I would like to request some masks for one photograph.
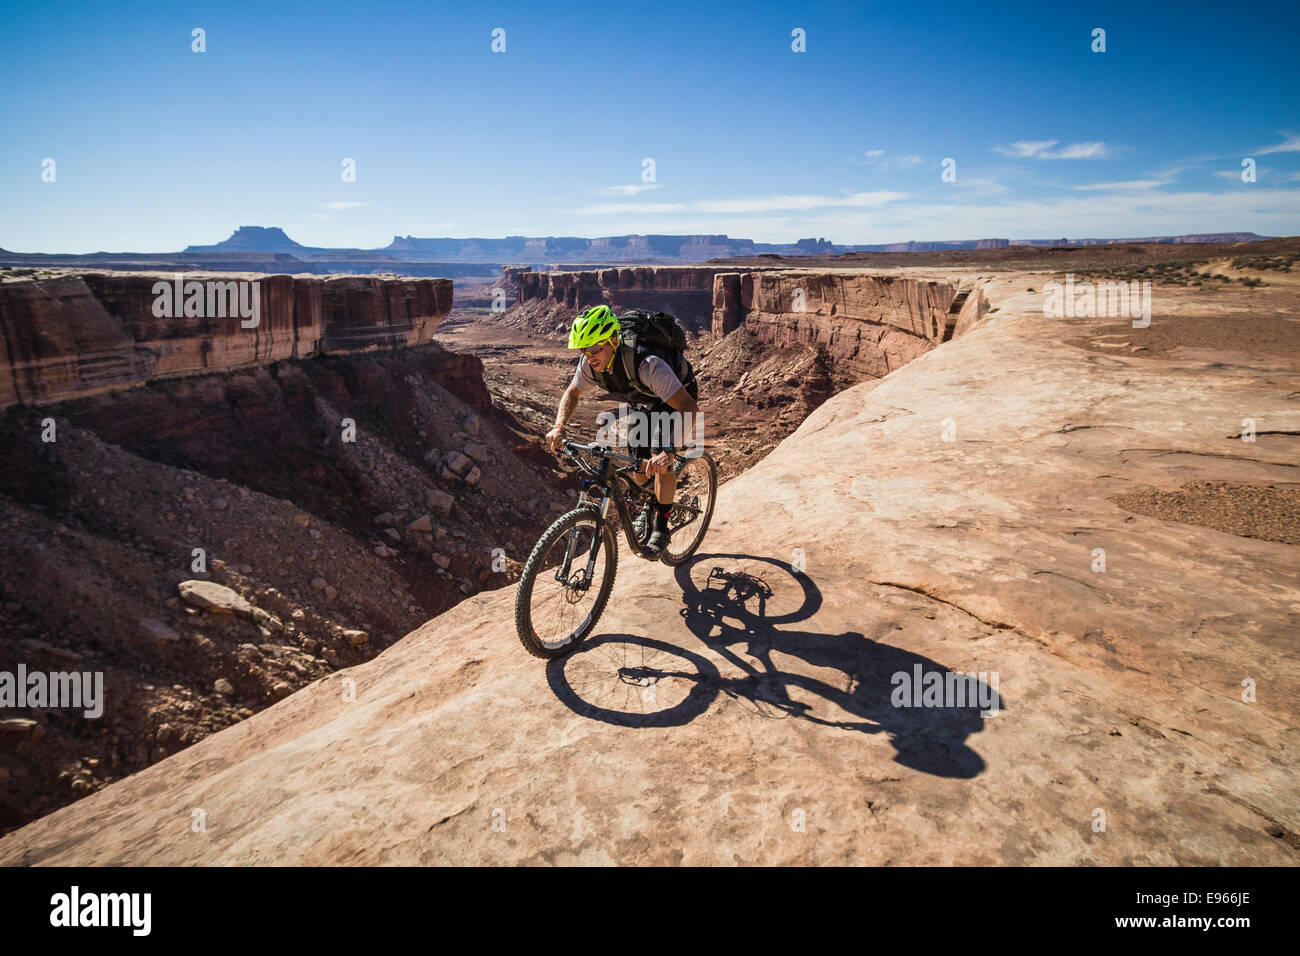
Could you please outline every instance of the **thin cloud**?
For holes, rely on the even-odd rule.
[[[1013,142],[1007,146],[996,146],[992,148],[1005,156],[1024,158],[1036,157],[1043,152],[1056,144],[1059,140],[1048,140],[1044,141],[1019,141]]]
[[[786,210],[804,210],[839,207],[873,207],[907,198],[908,194],[889,190],[854,193],[839,197],[820,195],[775,195],[735,199],[702,200],[668,203],[605,203],[569,210],[572,215],[619,215],[691,213],[736,214]]]
[[[1300,135],[1282,133],[1286,138],[1282,143],[1271,146],[1258,148],[1252,151],[1254,154],[1268,154],[1282,152],[1300,152]]]
[[[862,160],[852,159],[849,162],[855,165],[877,167],[887,171],[893,171],[908,168],[924,161],[921,156],[914,154],[908,154],[891,157],[886,157],[886,151],[882,149],[872,149],[864,151]]]
[[[1199,158],[1179,160],[1163,167],[1151,171],[1150,174],[1155,176],[1166,182],[1171,182],[1177,179],[1186,172],[1203,168],[1205,164],[1214,161],[1212,157]]]
[[[1104,157],[1109,152],[1104,142],[1094,142],[1073,144],[1053,153],[1046,154],[1043,158],[1058,159],[1096,159]]]
[[[994,146],[994,150],[1005,156],[1019,158],[1046,159],[1098,159],[1108,155],[1109,150],[1105,143],[1099,141],[1070,144],[1053,150],[1060,140],[1045,140],[1041,141],[1016,141],[1004,146]]]
[[[991,178],[982,177],[959,176],[956,180],[949,184],[945,184],[943,188],[956,188],[969,193],[1003,193],[1009,190],[1007,186]]]
[[[1224,180],[1236,182],[1245,182],[1241,179],[1242,171],[1242,168],[1214,171],[1213,175]],[[1258,181],[1272,179],[1278,171],[1274,167],[1256,166],[1255,173]],[[1290,177],[1283,177],[1284,182],[1287,178],[1300,178],[1300,172]]]
[[[789,242],[792,236],[822,235],[842,244],[978,238],[1101,237],[1118,238],[1225,231],[1253,231],[1263,235],[1294,235],[1300,218],[1300,191],[1288,183],[1285,187],[1263,187],[1175,193],[1159,190],[1138,194],[1064,191],[1053,198],[1007,201],[1004,195],[973,202],[961,201],[959,192],[951,192],[952,200],[941,202],[892,202],[872,208],[834,207],[803,212],[723,216],[696,209],[664,215],[628,213],[618,224],[621,231],[655,233],[728,233],[766,242]],[[608,223],[602,216],[571,222],[577,234],[599,233]],[[1134,199],[1140,199],[1141,219],[1135,219]]]
[[[353,201],[334,201],[318,203],[322,207],[334,211],[338,211],[351,208],[370,206],[372,203]]]
[[[1167,180],[1143,180],[1108,182],[1071,186],[1071,189],[1087,191],[1128,191],[1149,189],[1167,185]]]
[[[619,185],[602,187],[598,190],[598,194],[605,195],[631,197],[635,196],[644,191],[654,189],[660,188],[662,184],[652,183],[641,183],[643,184]]]

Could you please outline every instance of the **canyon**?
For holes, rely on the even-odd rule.
[[[105,672],[103,720],[42,710],[0,722],[0,840],[3,862],[833,862],[1288,861],[1300,830],[1277,756],[1294,727],[1295,674],[1279,643],[1296,611],[1295,388],[1300,310],[1282,275],[1263,289],[1159,290],[1157,318],[1143,333],[1103,319],[1044,320],[1040,291],[1052,275],[945,264],[890,272],[766,259],[686,271],[672,267],[502,273],[515,301],[504,314],[452,308],[449,284],[376,277],[244,276],[263,292],[260,329],[241,329],[239,319],[155,318],[151,275],[71,274],[0,282],[10,405],[0,416],[1,666]],[[686,314],[723,483],[706,553],[681,573],[623,561],[613,603],[589,648],[540,669],[510,634],[511,581],[540,530],[572,501],[574,478],[536,445],[574,364],[556,328],[582,302],[661,308],[671,295]],[[1000,678],[998,716],[889,708],[889,675],[916,668]],[[202,848],[157,835],[157,823],[201,800],[222,821]],[[1261,422],[1258,443],[1243,455],[1211,433],[1240,423],[1245,407]],[[1249,708],[1232,702],[1238,671],[1271,675],[1268,702]],[[271,780],[302,824],[290,835],[259,793]],[[1097,801],[1125,825],[1104,841],[1085,832]],[[340,801],[401,806],[391,818],[334,815]],[[660,675],[629,698],[620,660]],[[493,844],[477,824],[501,811],[509,835]],[[783,840],[798,809],[815,839]],[[690,781],[664,789],[636,770],[649,755],[656,778]],[[1171,828],[1155,794],[1176,804],[1182,822]],[[1047,781],[1067,773],[1078,807]],[[996,808],[1020,801],[1012,830]],[[439,783],[409,791],[394,775]],[[591,782],[562,799],[566,778]],[[754,740],[775,759],[754,765]],[[377,753],[392,774],[367,771]]]
[[[714,277],[712,331],[715,339],[743,326],[763,344],[817,346],[825,349],[832,364],[860,380],[880,378],[941,343],[967,331],[987,313],[988,304],[977,284],[970,280],[950,282],[855,273],[775,270],[762,272],[720,273]]]
[[[38,709],[11,726],[18,755],[0,792],[0,828],[9,828],[140,769],[294,692],[320,675],[368,659],[426,620],[497,580],[509,580],[574,483],[538,445],[574,363],[550,324],[592,300],[675,311],[689,328],[722,479],[751,468],[833,393],[935,345],[934,323],[955,295],[946,284],[851,280],[836,302],[826,275],[745,273],[747,319],[734,328],[715,316],[716,268],[641,267],[574,274],[508,269],[502,278],[519,300],[503,315],[453,314],[449,279],[208,273],[77,272],[0,280],[0,452],[10,464],[0,483],[0,539],[6,558],[0,581],[0,662],[71,663],[107,673],[110,710],[94,725]],[[873,329],[848,355],[838,337],[807,325],[817,316]],[[195,581],[227,589],[244,612],[188,602]],[[799,282],[814,290],[807,315],[780,314]],[[615,406],[595,396],[571,433],[588,439],[598,412]],[[882,341],[877,362],[864,361],[878,332],[917,340],[913,349]],[[926,302],[925,319],[908,311],[915,296]],[[526,361],[500,362],[523,349]]]
[[[878,378],[975,325],[989,309],[975,278],[953,278],[943,281],[877,275],[849,270],[783,269],[772,265],[739,272],[716,267],[652,267],[535,272],[528,268],[506,267],[503,278],[504,288],[513,290],[515,306],[500,318],[503,323],[541,335],[558,333],[570,316],[592,305],[606,304],[617,310],[636,308],[667,311],[677,317],[690,336],[718,339],[743,326],[762,345],[821,347],[840,373],[859,379]]]
[[[478,358],[446,352],[432,338],[452,306],[450,280],[223,274],[260,296],[257,327],[245,328],[241,316],[156,316],[174,277],[164,274],[85,273],[0,281],[1,355],[0,470],[0,663],[71,667],[105,673],[109,708],[99,722],[36,709],[0,723],[0,830],[12,827],[243,718],[326,672],[370,656],[496,576],[506,581],[551,515],[564,480],[516,419],[494,408]],[[183,586],[198,581],[227,589],[241,601],[228,607],[190,603]],[[205,293],[207,275],[187,274]]]
[[[1300,716],[1300,671],[1293,650],[1298,598],[1300,299],[1284,277],[1261,288],[1191,289],[1160,285],[1149,330],[1103,318],[1046,319],[1041,288],[1052,274],[941,270],[906,276],[930,291],[899,284],[756,286],[734,329],[695,347],[741,354],[762,333],[789,339],[757,349],[822,355],[800,341],[838,334],[840,306],[874,297],[910,336],[934,343],[909,362],[831,394],[758,462],[722,485],[705,549],[684,568],[625,560],[595,635],[570,656],[543,665],[523,652],[513,632],[513,587],[497,580],[377,653],[313,675],[299,690],[93,793],[0,837],[0,862],[8,865],[675,864],[1293,865],[1300,850],[1300,813],[1291,748]],[[899,674],[979,691],[956,703],[896,706]],[[519,335],[490,316],[461,317],[448,339]],[[811,315],[780,324],[792,288],[817,289]],[[828,360],[864,375],[875,363],[857,345]],[[542,386],[563,374],[528,354],[517,361]],[[188,831],[194,807],[206,812],[203,836]],[[944,286],[969,292],[955,314]],[[1259,429],[1242,440],[1247,415]]]

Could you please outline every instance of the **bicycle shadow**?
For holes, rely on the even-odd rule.
[[[894,747],[896,763],[939,776],[970,778],[984,770],[984,761],[965,741],[984,727],[983,713],[999,713],[1007,708],[996,687],[976,676],[956,673],[921,655],[871,639],[856,630],[833,635],[789,626],[812,616],[822,605],[822,594],[810,577],[775,559],[741,554],[702,554],[675,570],[684,602],[679,612],[691,633],[728,665],[726,676],[709,657],[658,639],[627,633],[593,635],[571,655],[548,662],[547,678],[558,699],[582,716],[625,727],[679,727],[701,715],[721,693],[761,718],[803,720],[848,732],[885,733]],[[892,631],[893,623],[885,622],[883,634]]]

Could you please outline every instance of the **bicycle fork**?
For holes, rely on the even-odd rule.
[[[602,540],[602,532],[609,506],[609,496],[605,495],[598,511],[599,516],[594,529],[592,542],[581,581],[577,586],[578,590],[585,591],[589,589],[599,548]],[[578,527],[574,526],[568,538],[564,559],[555,576],[556,581],[569,586],[570,580],[571,568],[578,542]],[[593,502],[584,489],[578,498],[578,506],[582,507]]]

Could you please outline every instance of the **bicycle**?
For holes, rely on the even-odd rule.
[[[645,510],[654,504],[653,481],[641,486],[629,476],[640,473],[641,459],[617,453],[600,443],[583,444],[566,439],[562,448],[584,474],[577,506],[560,517],[542,534],[524,565],[516,597],[515,614],[517,634],[524,648],[537,658],[554,659],[572,651],[591,633],[607,604],[617,569],[617,528],[609,511],[611,503],[633,556],[678,567],[688,560],[700,546],[712,517],[718,476],[714,459],[701,449],[682,454],[668,448],[677,478],[677,493],[668,517],[669,544],[659,552],[649,551],[635,533],[628,501]],[[584,454],[600,459],[598,464],[587,461]],[[687,538],[681,532],[695,526]],[[619,468],[615,461],[631,463]]]

